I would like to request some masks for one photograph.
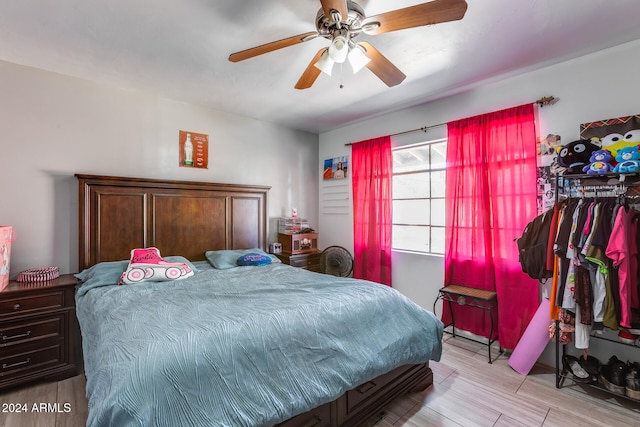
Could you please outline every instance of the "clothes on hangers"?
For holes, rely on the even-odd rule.
[[[553,225],[549,238],[547,266],[553,272],[550,300],[554,302],[550,310],[551,319],[558,319],[561,309],[575,314],[575,348],[587,349],[592,328],[599,329],[606,327],[614,330],[631,327],[633,322],[632,312],[640,308],[639,231],[640,213],[628,205],[626,197],[613,196],[590,198],[584,198],[584,191],[581,198],[571,198],[555,204]]]
[[[606,251],[606,256],[613,260],[613,265],[618,268],[618,278],[620,301],[620,317],[619,322],[620,326],[627,328],[631,327],[632,319],[631,308],[640,308],[640,302],[638,298],[638,284],[637,279],[638,259],[637,261],[638,249],[636,244],[637,226],[637,222],[632,219],[637,213],[627,206],[623,206],[618,209],[613,228]]]

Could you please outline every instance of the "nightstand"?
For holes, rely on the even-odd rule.
[[[316,252],[312,252],[297,254],[281,253],[275,255],[284,263],[296,267],[305,269],[316,272],[320,272],[320,260],[321,250]]]
[[[50,281],[30,283],[11,281],[8,286],[0,292],[0,389],[7,388],[40,379],[59,380],[76,375],[78,370],[79,350],[79,336],[75,311],[75,287],[77,280],[71,273]]]

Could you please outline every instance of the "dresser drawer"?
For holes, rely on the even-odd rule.
[[[59,340],[58,342],[53,342],[49,345],[39,347],[31,346],[25,346],[18,352],[12,352],[13,354],[0,358],[0,380],[8,380],[12,378],[27,374],[32,374],[42,370],[46,370],[65,363],[64,354],[63,342]]]
[[[315,253],[299,254],[277,254],[277,257],[284,263],[290,265],[294,267],[306,269],[311,271],[320,272],[320,264],[319,264],[321,252],[313,252]]]
[[[380,390],[387,387],[391,387],[395,384],[403,379],[404,375],[403,374],[401,379],[399,376],[404,369],[408,375],[413,367],[405,365],[391,371],[370,381],[366,382],[355,388],[347,392],[347,413],[349,414],[358,410],[363,406],[370,404],[369,400],[379,395]]]
[[[10,281],[8,286],[0,291],[0,390],[44,379],[61,380],[77,374],[80,344],[75,313],[75,301],[74,297],[77,280],[73,274],[64,274],[57,278],[49,281],[31,282]]]
[[[308,412],[296,416],[280,424],[277,424],[276,427],[329,427],[333,425],[332,418],[332,409],[333,407],[331,403],[327,403]]]
[[[9,322],[4,322],[0,330],[0,349],[7,349],[22,344],[52,338],[63,338],[65,327],[68,315],[67,313],[59,313],[50,316],[30,317],[19,321]]]
[[[65,306],[65,295],[63,290],[58,291],[52,291],[14,298],[8,298],[0,300],[0,317],[4,317],[48,311],[49,310],[59,309]]]
[[[312,268],[318,266],[319,268],[319,255],[315,255],[298,256],[290,258],[290,265],[295,267],[308,268]]]

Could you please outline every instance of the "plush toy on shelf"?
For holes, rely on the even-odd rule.
[[[632,173],[640,171],[640,152],[637,145],[632,147],[625,147],[618,149],[616,159],[618,163],[612,172],[623,173]]]
[[[558,165],[565,168],[564,174],[579,174],[583,173],[583,168],[591,163],[590,160],[592,153],[601,149],[600,145],[596,141],[586,140],[577,140],[562,146],[556,158]]]
[[[608,134],[601,137],[597,138],[602,146],[610,151],[615,158],[622,148],[629,147],[637,147],[640,143],[640,129],[633,128],[638,125],[631,121],[623,124],[614,125],[617,129]]]
[[[583,168],[582,171],[588,174],[604,174],[612,172],[614,168],[611,164],[613,158],[609,150],[597,150],[592,153],[589,160],[591,163]]]

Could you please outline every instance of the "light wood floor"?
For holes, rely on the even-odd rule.
[[[434,373],[434,385],[424,392],[411,394],[396,400],[383,413],[367,422],[367,426],[385,427],[394,426],[418,427],[429,426],[538,426],[551,427],[590,426],[607,427],[640,425],[640,405],[587,387],[566,384],[561,390],[556,389],[553,371],[545,366],[536,366],[528,376],[524,377],[511,369],[507,363],[507,355],[492,351],[495,363],[487,364],[487,347],[470,341],[445,335],[444,352],[440,363],[431,362]],[[0,427],[78,427],[86,425],[87,404],[84,394],[84,377],[80,375],[60,382],[35,385],[0,394],[0,404],[22,402],[29,403],[29,412],[20,414],[0,412]],[[71,411],[67,413],[31,413],[31,405],[41,402],[48,403],[69,403]]]

